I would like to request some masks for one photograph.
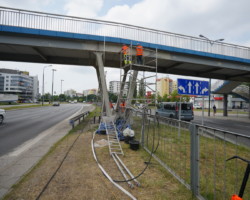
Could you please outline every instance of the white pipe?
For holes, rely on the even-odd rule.
[[[132,199],[135,200],[137,200],[133,195],[118,184],[113,181],[112,179],[102,166],[98,161],[96,156],[94,148],[94,144],[95,132],[93,134],[92,142],[91,140],[92,151],[94,158],[96,161],[98,165],[98,166],[106,177],[107,177],[109,181],[113,184],[124,193]]]
[[[134,181],[135,182],[137,186],[141,186],[140,185],[139,181],[136,180],[134,176],[130,171],[125,165],[116,153],[115,155],[116,157],[119,161],[123,167]]]

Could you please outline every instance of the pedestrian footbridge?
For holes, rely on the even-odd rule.
[[[0,7],[0,60],[5,61],[19,61],[24,62],[47,63],[64,64],[88,66],[96,66],[96,52],[102,53],[103,62],[105,67],[120,67],[120,57],[118,54],[123,43],[130,45],[136,45],[139,41],[145,49],[145,53],[149,57],[152,50],[157,51],[157,68],[158,72],[163,73],[201,77],[246,82],[250,81],[250,48],[226,43],[216,42],[213,43],[203,38],[189,36],[120,23],[52,14]],[[150,70],[150,68],[142,70]],[[133,68],[138,67],[134,65]]]

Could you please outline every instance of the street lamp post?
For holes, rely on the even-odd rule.
[[[62,93],[62,82],[65,80],[61,80],[61,95]]]
[[[44,66],[43,69],[43,80],[42,93],[42,107],[44,104],[44,71],[46,67],[50,67],[53,65],[46,65],[48,66]]]
[[[54,71],[56,71],[56,69],[52,69],[52,96],[51,100],[53,103],[53,93],[54,79]]]
[[[209,52],[212,52],[212,47],[215,42],[221,42],[225,40],[223,39],[211,40],[203,35],[201,34],[198,36],[205,39],[210,43],[211,47],[211,51]],[[208,109],[208,116],[210,116],[210,110],[211,104],[210,106],[211,97],[211,93],[210,95],[211,91],[211,78],[209,78],[209,100],[208,104],[209,102]]]
[[[62,82],[65,80],[61,80],[61,96],[62,94]],[[62,101],[62,99],[59,100]]]

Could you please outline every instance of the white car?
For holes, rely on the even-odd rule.
[[[4,109],[0,109],[0,124],[2,124],[4,120],[6,113]]]
[[[198,109],[202,109],[202,106],[197,104],[196,104],[192,106],[194,107],[192,108]]]
[[[55,106],[60,106],[60,103],[58,102],[53,102],[52,105]]]

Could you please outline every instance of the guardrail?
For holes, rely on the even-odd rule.
[[[250,59],[250,48],[242,46],[218,42],[214,42],[211,46],[211,41],[201,38],[172,33],[164,31],[126,24],[107,21],[61,15],[39,12],[25,10],[0,7],[0,25],[30,28],[34,29],[56,31],[71,33],[87,34],[91,35],[102,36],[105,42],[105,37],[112,37],[137,41],[155,44],[192,50],[229,56],[240,58]]]
[[[80,114],[70,119],[69,122],[73,129],[75,127],[75,123],[77,120],[79,125],[80,123],[82,118],[82,121],[85,117],[86,116],[91,112],[87,111],[85,112]]]
[[[238,194],[244,175],[246,167],[245,163],[238,160],[230,161],[226,161],[229,157],[238,156],[250,161],[250,136],[234,133],[229,131],[221,130],[188,122],[171,119],[147,114],[140,112],[134,112],[133,123],[132,127],[140,138],[139,132],[141,135],[141,143],[145,150],[151,153],[152,150],[156,150],[152,156],[178,180],[195,194],[198,199],[205,200],[215,199],[228,200],[234,194]],[[246,190],[243,199],[250,199],[250,190]],[[142,128],[137,125],[142,123]]]

